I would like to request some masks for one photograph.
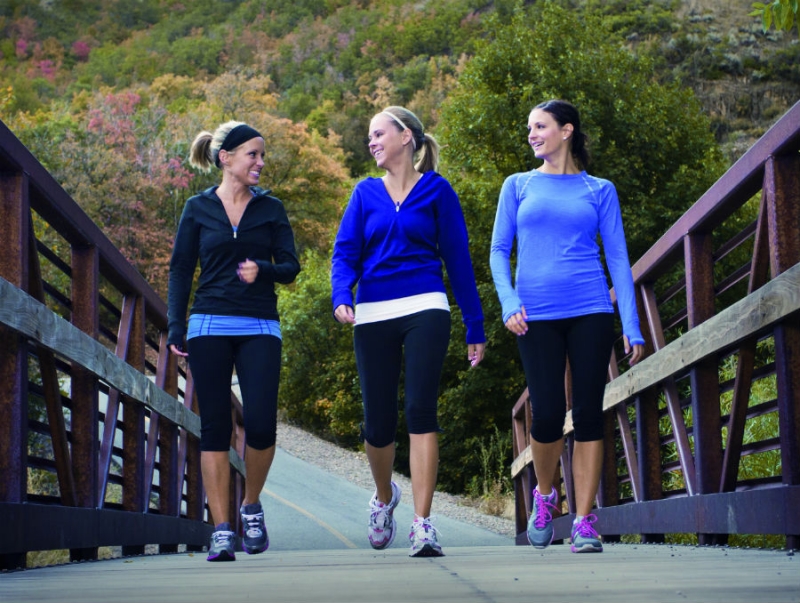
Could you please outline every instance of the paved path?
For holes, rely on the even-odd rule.
[[[370,549],[367,539],[368,504],[373,492],[362,488],[318,468],[278,449],[262,499],[270,538],[272,551],[299,550],[320,550],[350,548]],[[443,546],[513,545],[513,539],[471,525],[440,516],[435,523],[440,533]],[[413,517],[410,492],[404,492],[395,514],[398,525],[398,533],[393,547],[407,548],[407,536]]]
[[[75,564],[0,574],[0,603],[143,603],[223,603],[243,601],[286,603],[409,603],[424,601],[470,603],[581,601],[625,603],[683,601],[736,603],[781,602],[800,603],[800,557],[785,552],[653,545],[606,545],[606,551],[598,555],[574,555],[562,544],[543,551],[513,544],[509,538],[444,517],[437,522],[446,554],[445,558],[409,559],[405,533],[414,511],[402,502],[397,512],[399,532],[394,545],[385,551],[372,551],[365,538],[369,492],[280,451],[263,497],[271,539],[270,551],[252,557],[239,552],[235,563],[207,563],[204,553],[145,556]]]
[[[83,563],[0,575],[0,600],[5,602],[116,603],[180,603],[252,601],[290,603],[402,603],[430,601],[438,603],[480,603],[580,601],[626,603],[686,601],[731,603],[800,602],[800,556],[789,556],[786,552],[672,547],[663,545],[608,545],[603,554],[575,555],[563,544],[542,551],[520,546],[448,547],[445,558],[411,559],[404,548],[394,547],[380,553],[372,550],[272,551],[256,556],[239,555],[234,563],[207,563],[202,554],[177,554]]]

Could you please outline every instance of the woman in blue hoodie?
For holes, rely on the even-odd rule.
[[[176,236],[170,267],[168,305],[170,350],[176,355],[188,358],[198,398],[201,421],[201,468],[209,509],[215,525],[208,556],[208,561],[234,561],[235,536],[229,518],[230,488],[229,451],[232,431],[231,402],[231,377],[235,367],[242,395],[246,444],[245,461],[247,480],[240,510],[243,532],[243,548],[249,555],[266,551],[269,541],[259,498],[275,453],[277,421],[277,401],[281,356],[281,339],[275,283],[291,284],[300,270],[292,230],[282,203],[257,186],[264,163],[265,141],[259,132],[241,122],[226,122],[213,133],[201,132],[193,142],[189,162],[202,170],[221,169],[222,183],[190,198],[185,205]],[[194,274],[199,260],[200,274],[187,326],[186,316]]]
[[[475,367],[483,358],[485,342],[482,311],[469,253],[467,231],[459,200],[449,183],[436,172],[439,147],[412,112],[402,107],[389,107],[371,118],[367,143],[377,166],[386,172],[381,178],[368,177],[356,184],[339,227],[333,251],[331,280],[334,315],[338,322],[354,325],[354,344],[364,407],[363,438],[377,492],[370,501],[369,542],[374,549],[388,548],[395,536],[396,524],[393,514],[402,493],[392,478],[398,415],[398,390],[401,367],[405,370],[405,413],[410,442],[410,466],[415,516],[410,532],[411,556],[438,556],[443,554],[430,515],[438,468],[438,435],[437,408],[439,381],[450,338],[450,308],[443,277],[443,261],[466,327],[467,359]],[[355,304],[352,289],[357,285]]]

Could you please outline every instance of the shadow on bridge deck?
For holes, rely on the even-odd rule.
[[[207,563],[204,554],[177,554],[90,562],[11,573],[0,576],[0,600],[17,602],[137,602],[152,600],[164,603],[196,603],[200,601],[259,601],[335,603],[435,601],[448,602],[612,601],[616,603],[653,601],[800,602],[800,558],[784,551],[772,551],[654,545],[607,545],[604,554],[573,555],[565,545],[555,545],[544,551],[515,546],[449,547],[445,558],[410,559],[404,546],[387,550],[269,551],[259,556],[238,555],[235,563]]]

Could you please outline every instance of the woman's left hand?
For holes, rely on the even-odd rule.
[[[248,284],[252,284],[256,279],[259,271],[258,264],[248,258],[244,262],[240,263],[237,270],[237,274],[240,280]]]
[[[635,344],[631,346],[628,336],[623,334],[624,349],[626,353],[631,355],[629,360],[629,364],[632,366],[639,362],[643,358],[644,354],[644,346],[640,344]],[[631,347],[633,348],[632,355],[631,352]]]
[[[480,343],[476,344],[468,344],[468,358],[470,362],[472,367],[476,366],[480,363],[484,356],[485,348],[485,343]]]

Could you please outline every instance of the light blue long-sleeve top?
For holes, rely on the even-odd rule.
[[[632,344],[643,344],[636,307],[635,294],[617,193],[612,182],[585,173],[556,175],[533,171],[513,174],[506,179],[501,190],[493,232],[490,261],[494,282],[501,303],[504,322],[524,306],[529,320],[553,320],[595,313],[614,313],[597,238],[601,237],[607,264],[617,298],[624,333]],[[511,274],[510,259],[515,239],[517,243],[517,265],[513,284]]]

